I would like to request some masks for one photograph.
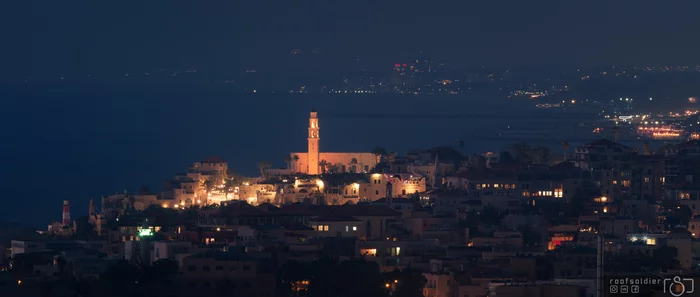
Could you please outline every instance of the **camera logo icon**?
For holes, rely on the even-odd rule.
[[[694,280],[691,278],[681,278],[680,276],[676,276],[671,279],[663,279],[663,287],[664,293],[668,293],[672,296],[677,297],[688,295],[688,296],[694,292]]]

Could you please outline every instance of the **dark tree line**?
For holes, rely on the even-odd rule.
[[[422,274],[419,270],[408,268],[382,274],[377,263],[360,259],[354,259],[341,262],[330,258],[325,258],[312,262],[305,263],[295,262],[287,262],[280,271],[279,277],[282,285],[278,289],[278,296],[283,297],[292,296],[292,282],[308,280],[309,284],[304,296],[313,297],[324,297],[328,296],[347,297],[363,296],[370,297],[385,297],[389,295],[403,297],[420,297],[426,281]]]

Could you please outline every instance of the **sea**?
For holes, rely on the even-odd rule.
[[[321,151],[356,152],[369,151],[378,146],[400,153],[436,146],[452,146],[464,153],[502,151],[515,142],[524,140],[558,148],[562,140],[571,138],[571,144],[590,139],[577,131],[590,131],[586,126],[598,119],[594,113],[539,109],[530,100],[509,98],[505,93],[483,91],[454,95],[331,94],[243,93],[234,91],[224,85],[206,84],[106,84],[73,84],[60,82],[9,87],[1,89],[0,128],[0,153],[3,157],[0,173],[1,197],[0,218],[40,227],[61,219],[62,200],[71,200],[73,218],[86,214],[90,197],[99,203],[100,196],[136,190],[145,185],[154,191],[160,190],[164,180],[186,170],[192,163],[210,156],[218,156],[227,160],[230,167],[244,175],[256,175],[259,161],[269,162],[275,167],[284,167],[284,156],[290,152],[305,151],[309,111],[316,108],[320,119]]]

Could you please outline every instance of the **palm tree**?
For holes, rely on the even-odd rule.
[[[293,157],[294,165],[295,163],[295,171],[298,171],[298,168],[297,169],[296,167],[298,167],[298,163],[299,159],[300,159],[298,155],[296,153]]]
[[[357,170],[356,167],[357,169],[358,160],[356,158],[352,158],[350,163],[351,167],[351,171],[354,173],[358,171]]]
[[[463,151],[465,146],[465,144],[464,140],[459,140],[459,145],[460,151]]]
[[[570,144],[565,140],[562,140],[562,141],[561,145],[564,152],[564,159],[568,158],[567,157],[568,149],[570,148]]]
[[[328,171],[331,173],[335,173],[339,172],[341,167],[337,164],[329,164],[328,167]]]
[[[319,163],[320,168],[321,166],[321,171],[324,175],[326,172],[327,167],[331,164],[325,160],[321,160]]]
[[[214,188],[216,185],[216,183],[215,178],[214,178],[210,176],[205,180],[203,182],[203,186],[207,194],[211,192]]]
[[[265,170],[271,167],[270,163],[268,162],[258,162],[258,164],[257,164],[260,171],[261,176],[265,176]]]
[[[372,151],[372,155],[373,153],[377,158],[377,162],[378,164],[381,160],[381,158],[387,155],[387,151],[385,148],[381,147],[377,146],[379,147],[375,147]]]
[[[233,179],[226,179],[224,182],[224,186],[223,190],[225,195],[226,195],[228,201],[228,194],[230,194],[234,192],[235,190],[235,184]]]
[[[291,163],[293,159],[292,158],[290,155],[285,155],[284,160],[285,164],[286,162],[287,168],[288,169],[292,168],[291,167]]]
[[[391,152],[386,155],[387,159],[387,160],[389,163],[393,163],[397,155],[397,153],[393,152]]]

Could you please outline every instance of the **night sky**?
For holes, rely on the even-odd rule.
[[[193,68],[223,73],[241,73],[243,69],[284,70],[291,50],[322,48],[327,62],[313,68],[347,69],[360,58],[368,65],[388,66],[414,58],[420,50],[436,61],[467,67],[573,67],[623,65],[700,65],[700,28],[700,1],[620,0],[588,1],[570,0],[404,1],[332,0],[319,1],[275,0],[225,1],[207,0],[21,0],[0,2],[0,140],[0,152],[4,159],[0,174],[4,201],[13,201],[0,210],[0,218],[23,221],[39,226],[59,218],[62,199],[74,200],[78,215],[85,212],[88,199],[147,184],[157,189],[160,182],[199,158],[214,154],[231,159],[236,166],[253,168],[256,161],[273,159],[297,148],[278,146],[276,138],[264,137],[252,141],[275,141],[274,151],[262,151],[255,147],[240,146],[235,136],[244,133],[270,135],[279,132],[278,122],[241,131],[240,127],[256,121],[242,118],[238,124],[201,112],[189,121],[220,128],[206,131],[226,136],[210,138],[220,142],[206,147],[192,146],[191,136],[201,131],[185,131],[190,122],[176,121],[183,129],[173,129],[172,113],[221,106],[217,101],[205,106],[191,100],[220,98],[193,88],[192,95],[151,93],[123,90],[123,94],[95,85],[91,90],[59,90],[25,83],[26,78],[101,77],[162,68],[173,72]],[[296,113],[304,123],[305,111],[326,101],[314,97]],[[436,143],[448,141],[428,132],[421,141]],[[231,99],[225,112],[235,113],[241,104]],[[5,85],[10,81],[20,82],[20,91],[8,91]],[[362,146],[370,148],[384,138],[382,133],[370,140]],[[173,96],[189,107],[172,106]],[[288,114],[289,110],[281,109],[277,114]],[[224,94],[222,100],[237,97]],[[242,113],[254,117],[256,113]]]
[[[382,63],[393,63],[397,57],[408,57],[422,49],[435,59],[467,66],[483,65],[504,67],[553,65],[686,64],[698,63],[700,19],[696,16],[700,8],[699,1],[618,0],[592,1],[571,0],[431,1],[404,0],[400,1],[300,1],[296,0],[234,1],[128,0],[119,1],[68,0],[23,0],[0,4],[5,39],[2,60],[5,73],[18,71],[39,74],[46,72],[82,72],[119,71],[133,67],[171,67],[183,60],[205,67],[236,70],[247,67],[272,67],[284,59],[290,49],[321,48],[338,60],[338,66],[359,56]]]

